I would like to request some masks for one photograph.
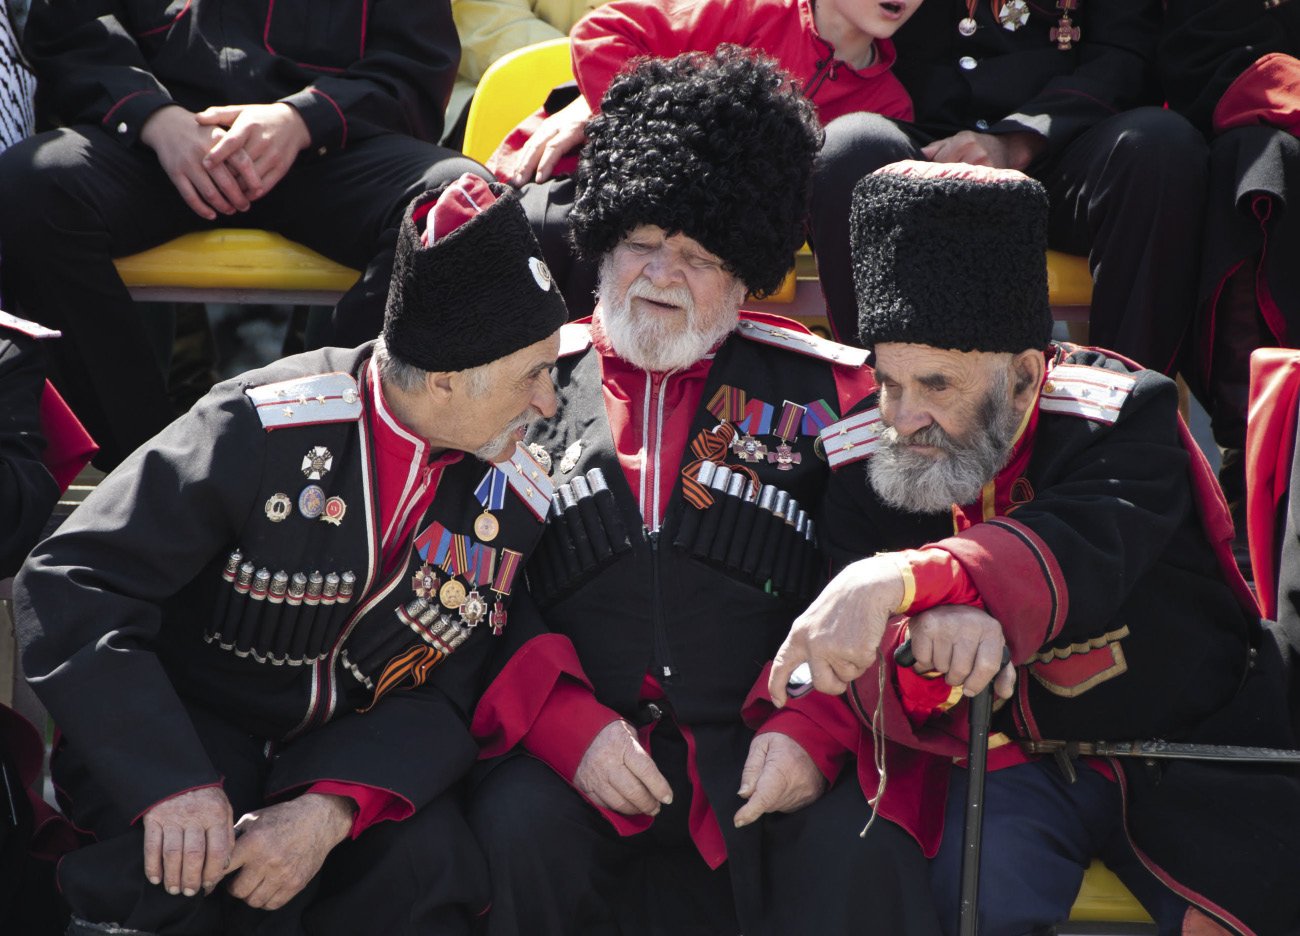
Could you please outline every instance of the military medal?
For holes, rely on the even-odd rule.
[[[767,447],[747,432],[744,436],[738,436],[732,443],[731,448],[738,458],[747,463],[761,462],[767,454]]]
[[[792,470],[794,465],[801,462],[801,453],[795,452],[791,444],[798,437],[803,418],[808,407],[786,400],[780,418],[774,432],[781,440],[774,453],[767,454],[767,462],[775,464],[778,470],[786,471]]]
[[[325,497],[323,489],[317,485],[307,485],[300,493],[298,500],[298,508],[303,517],[310,520],[314,520],[321,516],[324,509]]]
[[[1009,0],[1001,6],[997,16],[998,20],[1004,29],[1011,31],[1015,31],[1027,24],[1030,16],[1030,10],[1025,0]]]
[[[494,466],[490,468],[475,490],[475,497],[485,509],[474,521],[473,530],[476,538],[482,542],[492,542],[500,532],[500,523],[491,511],[503,509],[508,481],[504,472]]]
[[[332,466],[333,456],[325,446],[314,446],[303,458],[301,469],[305,476],[311,480],[319,480],[329,471]]]
[[[437,575],[429,564],[425,561],[413,576],[412,583],[414,594],[419,598],[430,600],[437,594],[441,583]]]
[[[459,607],[459,614],[462,620],[471,628],[477,626],[488,613],[488,605],[478,590],[478,588],[470,590]]]
[[[974,35],[977,28],[977,24],[974,18],[969,16],[960,20],[958,26],[959,33],[964,37],[969,37]]]
[[[1073,24],[1070,13],[1078,8],[1078,0],[1057,0],[1057,8],[1063,11],[1058,25],[1050,30],[1049,36],[1060,51],[1070,51],[1073,43],[1079,41],[1081,37],[1081,29]]]
[[[462,583],[453,578],[442,585],[438,594],[440,602],[446,607],[454,610],[458,608],[465,602],[467,595],[466,589]]]
[[[320,519],[335,526],[340,526],[346,512],[346,504],[342,498],[336,495],[326,499],[323,505]]]
[[[522,564],[522,553],[506,548],[501,550],[500,560],[491,583],[491,590],[497,595],[489,620],[490,627],[494,636],[501,636],[507,622],[507,613],[504,600],[510,594],[515,576]]]
[[[274,493],[265,503],[264,510],[266,517],[273,522],[283,521],[289,514],[292,508],[292,502],[286,493]]]

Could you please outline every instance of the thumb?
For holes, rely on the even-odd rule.
[[[768,740],[763,734],[755,737],[752,743],[744,765],[738,795],[748,800],[754,792],[766,761],[768,745]]]

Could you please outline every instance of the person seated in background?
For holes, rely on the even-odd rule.
[[[931,871],[941,920],[949,933],[957,931],[969,698],[990,683],[1001,702],[993,716],[983,820],[979,932],[1019,935],[1066,920],[1089,861],[1102,858],[1152,914],[1161,933],[1292,933],[1300,919],[1292,871],[1300,854],[1300,785],[1293,767],[1224,764],[1207,748],[1185,760],[1092,757],[1064,742],[1168,741],[1294,747],[1276,668],[1266,665],[1258,608],[1231,558],[1231,525],[1210,469],[1181,422],[1174,381],[1099,349],[1052,343],[1044,261],[1049,211],[1045,188],[1019,171],[907,161],[865,176],[853,193],[853,250],[861,329],[880,389],[853,415],[820,433],[833,473],[821,533],[840,573],[797,621],[777,656],[767,688],[779,706],[794,668],[808,661],[816,688],[846,700],[864,723],[859,746],[884,758],[887,780],[867,772],[866,789],[886,783],[879,810],[906,825],[933,859]],[[917,664],[904,670],[892,655],[909,638]],[[990,242],[1003,249],[998,264],[987,262]]]
[[[480,852],[462,818],[457,787],[478,752],[466,725],[520,566],[540,534],[549,496],[531,477],[537,466],[517,445],[528,422],[554,414],[553,366],[565,310],[513,191],[468,174],[413,201],[403,218],[382,337],[357,348],[309,351],[225,382],[113,472],[29,559],[15,582],[16,625],[26,677],[61,731],[51,769],[65,812],[95,840],[62,859],[57,873],[75,934],[257,932],[464,934],[489,901]]]
[[[1219,477],[1237,523],[1238,552],[1245,567],[1244,458],[1251,353],[1256,347],[1300,347],[1300,276],[1293,259],[1300,254],[1300,222],[1286,208],[1287,185],[1300,177],[1300,7],[1293,3],[1245,3],[1234,0],[1169,0],[1158,59],[1170,107],[1185,115],[1210,140],[1210,170],[1195,318],[1183,375],[1209,413],[1215,440],[1225,452]]]
[[[55,357],[56,383],[102,447],[96,464],[110,469],[175,417],[141,317],[111,261],[192,231],[232,225],[274,230],[364,274],[341,300],[325,343],[351,346],[375,337],[381,324],[396,231],[404,207],[419,193],[480,167],[436,143],[459,56],[449,0],[377,0],[324,14],[308,0],[284,0],[269,6],[197,0],[180,7],[160,0],[115,0],[87,5],[35,0],[22,36],[38,78],[38,112],[64,126],[38,134],[0,154],[0,286],[10,309],[65,333]]]
[[[0,580],[14,575],[45,529],[58,498],[92,457],[96,446],[47,380],[44,341],[59,337],[59,333],[0,311],[0,518]]]
[[[469,816],[487,855],[493,895],[488,934],[660,933],[830,934],[851,932],[857,908],[871,906],[875,931],[897,935],[937,933],[920,850],[896,825],[882,819],[864,841],[857,833],[872,812],[842,757],[816,760],[802,748],[799,718],[757,736],[741,719],[746,696],[821,577],[816,524],[828,470],[813,448],[816,430],[871,387],[862,352],[817,338],[792,321],[738,311],[746,293],[774,287],[792,264],[820,133],[812,107],[769,58],[726,45],[715,52],[645,60],[613,80],[587,130],[572,218],[577,246],[601,271],[599,302],[591,321],[566,325],[556,379],[562,404],[556,420],[528,436],[558,482],[557,505],[527,577],[540,617],[511,621],[517,647],[477,707],[472,727],[488,760],[476,773]]]
[[[848,112],[870,112],[905,121],[913,116],[910,99],[891,71],[896,56],[890,38],[921,4],[922,0],[894,0],[864,4],[854,0],[728,0],[613,0],[585,16],[571,30],[573,70],[579,94],[570,103],[548,115],[535,115],[513,130],[487,163],[499,179],[521,188],[523,200],[548,260],[561,280],[572,314],[589,314],[597,271],[571,252],[568,215],[575,199],[573,172],[586,127],[614,76],[637,56],[669,57],[689,51],[710,51],[729,42],[771,55],[813,105],[823,125]],[[773,145],[769,138],[760,134],[754,144],[762,148]]]
[[[571,28],[582,16],[601,4],[604,0],[452,0],[452,12],[461,45],[461,61],[447,109],[448,135],[444,138],[447,145],[460,150],[470,101],[478,83],[488,68],[506,54],[533,44],[566,36]]]
[[[929,0],[896,35],[898,76],[914,102],[915,124],[902,124],[858,114],[828,126],[819,185],[813,195],[811,239],[833,329],[841,341],[855,342],[857,323],[849,248],[849,209],[853,187],[862,176],[887,163],[908,158],[1022,170],[1044,184],[1050,196],[1049,246],[1088,258],[1094,279],[1088,340],[1170,375],[1178,368],[1180,347],[1194,308],[1206,172],[1205,143],[1182,116],[1163,109],[1154,61],[1163,0],[1062,0],[1053,4],[1018,0]],[[1004,246],[990,242],[987,262],[996,266]]]

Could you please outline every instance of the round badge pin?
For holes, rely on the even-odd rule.
[[[343,498],[336,495],[325,500],[320,517],[321,520],[336,526],[340,525],[346,513],[347,508]]]
[[[531,273],[539,288],[545,291],[549,291],[552,285],[553,280],[549,269],[543,261],[537,257],[529,257],[528,264]]]
[[[301,515],[310,520],[320,518],[324,508],[325,496],[323,489],[317,485],[307,485],[300,493],[298,500],[298,509]]]
[[[279,522],[284,520],[292,510],[292,502],[286,493],[275,493],[265,502],[264,511],[267,518],[273,522]]]

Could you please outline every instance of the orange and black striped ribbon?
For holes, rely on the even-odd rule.
[[[444,653],[432,647],[421,645],[416,645],[389,661],[376,683],[372,701],[362,712],[368,711],[386,694],[411,677],[413,687],[422,685],[431,670],[445,657]]]

